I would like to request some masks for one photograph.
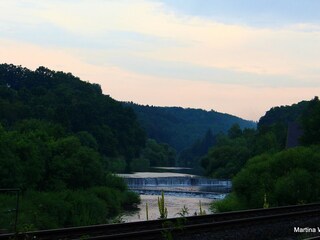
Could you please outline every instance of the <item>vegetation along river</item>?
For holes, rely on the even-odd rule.
[[[201,210],[211,214],[210,207],[210,203],[215,200],[224,198],[231,187],[231,182],[227,180],[209,179],[190,174],[171,172],[137,172],[139,173],[127,174],[118,174],[126,180],[130,189],[140,194],[141,202],[138,207],[138,210],[124,213],[122,220],[126,222],[139,221],[146,220],[147,216],[146,209],[146,205],[148,205],[148,220],[159,219],[158,198],[164,192],[165,206],[168,211],[168,218],[178,217],[183,208],[187,209],[186,215],[191,215],[200,214],[200,204],[201,206]],[[173,169],[177,171],[181,169]]]

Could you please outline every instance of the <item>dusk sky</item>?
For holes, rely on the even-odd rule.
[[[289,105],[304,100],[309,100],[320,93],[320,1],[314,0],[117,0],[0,0],[0,63],[10,63],[23,66],[34,70],[39,66],[44,66],[54,70],[69,72],[83,80],[100,84],[104,92],[117,100],[160,106],[177,106],[208,109],[227,113],[251,120],[258,120],[272,106]]]

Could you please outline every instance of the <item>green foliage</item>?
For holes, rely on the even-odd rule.
[[[217,138],[217,143],[202,160],[202,166],[207,169],[207,174],[216,177],[233,177],[233,193],[223,200],[213,204],[212,208],[221,211],[226,211],[284,205],[305,203],[310,202],[319,201],[320,197],[318,172],[320,167],[319,145],[320,141],[319,127],[320,121],[320,104],[319,100],[316,96],[312,101],[305,101],[289,106],[272,108],[265,116],[261,118],[258,124],[258,129],[256,132],[245,130],[241,133],[238,127],[234,127],[229,130],[229,136],[221,136]],[[301,141],[306,147],[300,147],[284,150],[286,142],[288,123],[293,121],[301,124],[303,132]]]
[[[202,215],[206,215],[206,211],[202,209],[201,199],[200,201],[199,199],[199,215],[201,216]]]
[[[255,128],[256,124],[253,122],[244,120],[234,116],[217,112],[212,110],[211,111],[207,111],[199,109],[192,109],[188,108],[186,109],[178,107],[166,107],[144,106],[131,103],[124,103],[124,105],[132,107],[137,115],[139,121],[147,133],[149,138],[155,139],[157,142],[166,143],[173,147],[178,152],[188,148],[194,144],[198,139],[202,139],[209,128],[214,133],[226,132],[234,123],[238,123],[241,128]]]
[[[126,192],[122,193],[122,197],[121,202],[124,209],[130,210],[134,208],[136,209],[137,208],[137,204],[140,203],[141,200],[139,195],[133,192],[129,191],[124,191]]]
[[[264,197],[264,201],[263,208],[269,208],[269,204],[267,200],[267,194],[265,193]]]
[[[271,108],[259,121],[258,125],[259,133],[262,134],[271,133],[271,131],[274,136],[272,141],[269,134],[269,140],[265,139],[268,145],[269,143],[277,141],[278,147],[275,149],[279,151],[284,148],[286,141],[287,134],[288,124],[292,122],[296,123],[301,126],[304,134],[301,139],[298,140],[305,145],[316,144],[320,143],[319,123],[320,125],[320,105],[318,97],[316,97],[310,101],[302,101],[296,104],[289,106],[284,106]],[[257,145],[263,146],[264,141]],[[264,151],[257,151],[256,154],[262,153]]]
[[[246,161],[250,156],[250,152],[247,147],[235,146],[222,146],[220,147],[214,147],[203,160],[204,165],[208,161],[209,163],[206,168],[206,173],[212,177],[223,178],[230,178],[234,176],[242,168]]]
[[[18,130],[10,131],[2,130],[0,137],[1,154],[0,161],[2,167],[0,171],[0,188],[15,187],[19,187],[23,190],[27,189],[44,190],[49,190],[69,188],[73,189],[90,187],[96,185],[100,185],[104,183],[103,177],[104,173],[102,161],[100,154],[93,149],[82,145],[78,138],[72,136],[64,135],[59,131],[60,127],[43,121],[35,120],[25,120],[18,123],[16,129]],[[52,131],[49,129],[58,129],[58,135],[56,131]]]
[[[237,138],[242,136],[242,130],[239,125],[240,124],[233,124],[228,131],[228,137],[231,139]]]
[[[225,199],[219,201],[215,201],[211,204],[210,208],[211,212],[215,213],[216,212],[225,212],[241,210],[246,209],[246,207],[242,200],[236,194],[232,193],[231,193],[227,195]]]
[[[184,150],[180,153],[178,161],[178,165],[186,167],[196,168],[200,166],[199,165],[200,158],[207,154],[209,148],[213,146],[216,142],[216,136],[213,135],[212,130],[208,129],[205,135],[202,139],[198,139],[192,146]]]
[[[306,145],[315,144],[320,144],[320,101],[318,97],[316,97],[311,101],[309,102],[307,107],[302,116],[302,124],[304,132],[304,133],[301,139],[302,143]]]
[[[71,133],[76,135],[80,141],[82,145],[98,151],[99,153],[108,157],[122,157],[129,163],[131,159],[139,156],[140,151],[143,147],[145,143],[145,134],[139,126],[133,111],[129,108],[124,106],[107,95],[103,95],[100,86],[96,84],[92,84],[83,81],[69,73],[57,72],[48,69],[44,67],[39,67],[35,72],[22,67],[12,65],[0,64],[0,121],[7,128],[12,128],[17,122],[28,119],[36,119],[52,123],[59,127],[49,131],[55,131],[56,134],[63,133]],[[32,125],[22,127],[32,129]]]
[[[27,191],[21,196],[18,224],[18,231],[24,231],[27,225],[29,231],[33,230],[75,226],[81,226],[95,224],[107,223],[109,218],[112,218],[119,214],[124,204],[128,204],[128,200],[124,201],[122,199],[122,194],[126,193],[118,190],[105,187],[97,187],[89,189],[72,191],[67,190],[56,192],[45,192]],[[15,204],[15,196],[6,194],[0,194],[0,224],[1,228],[12,230],[13,226],[14,217],[11,211],[9,211]],[[137,204],[138,199],[136,197],[129,201],[133,201]]]
[[[89,133],[85,131],[81,131],[81,132],[76,133],[76,135],[83,146],[86,146],[92,149],[97,150],[98,150],[98,144],[96,140],[92,135],[92,134]]]
[[[147,158],[141,157],[140,158],[136,158],[131,161],[131,170],[134,172],[141,171],[145,171],[145,172],[149,170],[150,168],[150,162]]]
[[[106,175],[105,180],[105,186],[110,187],[108,188],[113,188],[117,189],[121,191],[124,191],[128,189],[126,184],[123,178],[122,178],[110,173]]]
[[[306,169],[297,168],[292,170],[287,174],[285,176],[281,176],[277,181],[274,187],[274,193],[278,198],[278,202],[280,205],[291,204],[300,204],[308,202],[313,199],[315,199],[312,192],[305,186],[309,186],[312,182],[314,180]]]
[[[175,165],[176,155],[176,154],[175,150],[168,145],[166,144],[157,143],[156,141],[152,139],[148,139],[145,148],[143,149],[140,157],[135,159],[131,162],[131,170],[134,171],[144,171],[148,170],[150,166],[154,167],[155,166],[171,166]]]
[[[123,220],[123,215],[121,214],[119,215],[112,220],[112,223],[115,224],[125,223],[124,218]]]
[[[256,142],[254,146],[253,151],[256,154],[260,154],[266,152],[276,152],[284,148],[285,144],[285,143],[284,139],[280,144],[278,141],[278,139],[274,131],[271,130],[265,133],[260,133],[256,138]]]
[[[128,191],[126,185],[122,179],[108,173],[112,171],[128,171],[132,159],[139,157],[146,140],[144,132],[140,127],[132,110],[102,93],[99,85],[81,81],[70,73],[56,72],[40,66],[35,72],[15,65],[0,64],[0,188],[15,188],[19,187],[22,191],[20,222],[19,229],[41,229],[102,223],[106,222],[108,218],[119,214],[122,209],[133,207],[140,201],[138,195]],[[14,197],[9,195],[0,195],[0,214],[9,210]],[[12,229],[11,213],[0,216],[0,228]]]
[[[148,222],[149,218],[149,213],[148,208],[148,204],[146,201],[146,219]]]
[[[129,169],[134,172],[139,171],[149,171],[150,167],[161,166],[161,167],[166,166],[174,166],[176,159],[176,151],[167,144],[163,144],[159,143],[152,139],[148,139],[144,148],[141,152],[140,156],[131,160]],[[127,165],[125,159],[121,158],[111,158],[107,160],[108,165],[108,169],[113,172],[123,172],[127,169]]]
[[[164,192],[162,190],[161,197],[158,197],[158,208],[160,215],[159,219],[166,219],[167,217],[168,212],[166,207],[165,206]]]
[[[305,110],[308,105],[308,101],[302,101],[298,103],[288,106],[273,107],[268,111],[266,113],[263,117],[261,117],[258,123],[258,129],[261,131],[265,131],[269,128],[267,127],[273,126],[278,124],[282,124],[286,127],[289,122],[293,122],[300,118],[301,115]]]
[[[254,138],[256,134],[255,130],[244,129],[242,133],[236,137],[231,138],[225,135],[221,134],[217,137],[216,141],[216,145],[209,150],[208,154],[201,159],[201,165],[205,170],[205,174],[212,177],[221,178],[232,178],[235,174],[239,172],[246,162],[252,155],[253,149],[252,150],[253,145],[252,143]]]
[[[117,157],[113,158],[110,158],[106,159],[107,165],[108,165],[107,169],[112,172],[121,173],[126,172],[127,164],[124,158],[122,157]]]
[[[306,145],[311,144],[316,144],[320,142],[319,126],[320,122],[320,103],[317,97],[309,102],[305,101],[289,106],[275,107],[268,111],[260,120],[258,124],[258,130],[250,129],[241,130],[238,124],[233,125],[229,130],[227,136],[223,135],[217,136],[215,146],[210,149],[207,155],[201,159],[201,165],[206,170],[206,174],[213,177],[223,177],[230,178],[239,172],[249,158],[258,155],[265,153],[275,153],[284,149],[286,144],[288,123],[291,121],[302,122],[304,134],[302,140]]]
[[[173,240],[173,237],[171,228],[175,227],[174,226],[174,223],[171,221],[166,221],[162,224],[162,228],[164,228],[161,232],[161,234],[163,238],[163,239],[168,240]]]
[[[184,205],[182,209],[181,207],[181,209],[176,215],[180,216],[181,217],[185,217],[189,215],[189,209]]]
[[[233,193],[223,201],[214,205],[220,211],[250,208],[260,208],[264,206],[266,202],[265,197],[267,196],[268,206],[276,206],[316,202],[320,200],[320,178],[319,174],[320,168],[320,155],[319,146],[313,146],[309,147],[299,147],[285,150],[275,154],[265,154],[257,156],[249,160],[247,164],[233,180]]]

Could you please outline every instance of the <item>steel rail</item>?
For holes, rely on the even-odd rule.
[[[172,224],[178,225],[182,223],[184,228],[197,225],[206,224],[216,224],[220,222],[224,222],[246,219],[253,219],[257,217],[262,217],[273,216],[281,214],[301,213],[311,211],[315,212],[320,211],[320,203],[314,203],[312,204],[298,205],[279,207],[264,209],[258,209],[239,211],[223,213],[211,214],[200,216],[193,216],[182,218],[176,218],[160,220],[155,220],[115,224],[105,224],[88,226],[45,230],[35,231],[16,234],[13,233],[9,234],[0,234],[0,240],[4,239],[8,239],[13,236],[17,239],[22,239],[26,236],[31,236],[37,239],[68,239],[79,238],[82,236],[90,237],[99,236],[109,236],[123,234],[133,234],[133,232],[143,232],[147,229],[151,229],[149,231],[161,229],[162,232],[166,227],[166,223],[170,222]]]

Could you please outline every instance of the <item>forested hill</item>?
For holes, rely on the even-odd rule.
[[[237,128],[230,129],[229,134],[218,138],[214,147],[211,148],[206,156],[202,158],[201,163],[207,175],[217,178],[232,178],[233,192],[224,200],[215,204],[214,209],[221,211],[233,211],[242,209],[268,207],[274,207],[284,205],[293,205],[303,203],[319,202],[320,198],[320,191],[314,190],[320,188],[320,129],[320,102],[318,96],[309,101],[304,101],[288,106],[275,107],[269,110],[259,121],[257,131],[249,130],[242,131]],[[290,135],[297,138],[295,144],[290,145],[286,144],[286,140],[290,140]],[[292,125],[297,125],[295,131],[300,133],[291,135]]]
[[[301,102],[294,104],[290,106],[280,106],[274,107],[267,111],[265,115],[261,117],[258,123],[258,128],[261,128],[271,126],[275,124],[284,124],[287,128],[287,124],[290,122],[296,122],[306,109],[308,107],[309,101],[301,101]]]
[[[78,226],[106,223],[126,208],[131,208],[139,203],[140,199],[135,193],[129,192],[123,180],[111,174],[111,172],[130,170],[131,163],[140,156],[146,144],[145,133],[140,126],[132,109],[122,106],[122,104],[103,94],[99,85],[82,81],[70,73],[56,72],[40,66],[35,72],[19,66],[0,64],[0,189],[19,188],[21,191],[21,209],[19,210],[18,231],[32,230]],[[0,214],[0,224],[1,228],[12,231],[13,215],[7,211],[16,205],[14,195],[0,193]]]
[[[206,132],[210,129],[214,135],[221,132],[225,132],[234,124],[239,124],[241,128],[256,128],[256,122],[249,121],[227,114],[221,113],[211,110],[212,111],[207,111],[200,109],[196,109],[176,107],[165,107],[145,106],[132,103],[123,103],[127,106],[131,106],[134,110],[138,117],[138,119],[150,138],[156,139],[157,141],[166,143],[173,147],[178,151],[180,151],[192,145],[196,140],[201,139],[205,136]]]
[[[145,143],[145,133],[140,127],[133,110],[124,106],[107,95],[103,95],[99,85],[82,81],[70,73],[58,72],[50,70],[44,67],[40,67],[34,71],[18,66],[3,64],[0,67],[0,121],[3,126],[9,129],[13,129],[15,125],[23,120],[32,119],[37,119],[60,125],[68,133],[77,134],[82,142],[97,150],[104,156],[112,158],[121,156],[128,161],[138,156]]]
[[[318,143],[319,134],[318,127],[320,111],[320,106],[318,98],[316,97],[310,101],[304,101],[288,106],[279,106],[271,108],[258,122],[258,128],[255,130],[247,130],[242,131],[235,126],[230,129],[227,134],[218,136],[215,144],[208,152],[206,156],[202,158],[202,165],[208,175],[220,178],[230,178],[237,174],[245,165],[248,160],[252,157],[266,153],[273,153],[285,150],[287,145],[288,137],[288,127],[292,122],[299,126],[300,132],[300,136],[295,136],[296,145],[309,144],[310,142],[314,143]]]
[[[258,122],[257,127],[260,133],[260,134],[264,134],[269,133],[269,137],[271,136],[270,134],[272,133],[280,148],[284,148],[287,143],[288,131],[289,125],[293,124],[297,126],[301,126],[301,117],[305,112],[311,101],[302,101],[293,105],[279,106],[273,107],[269,110],[262,116]],[[295,140],[292,141],[296,142]]]

